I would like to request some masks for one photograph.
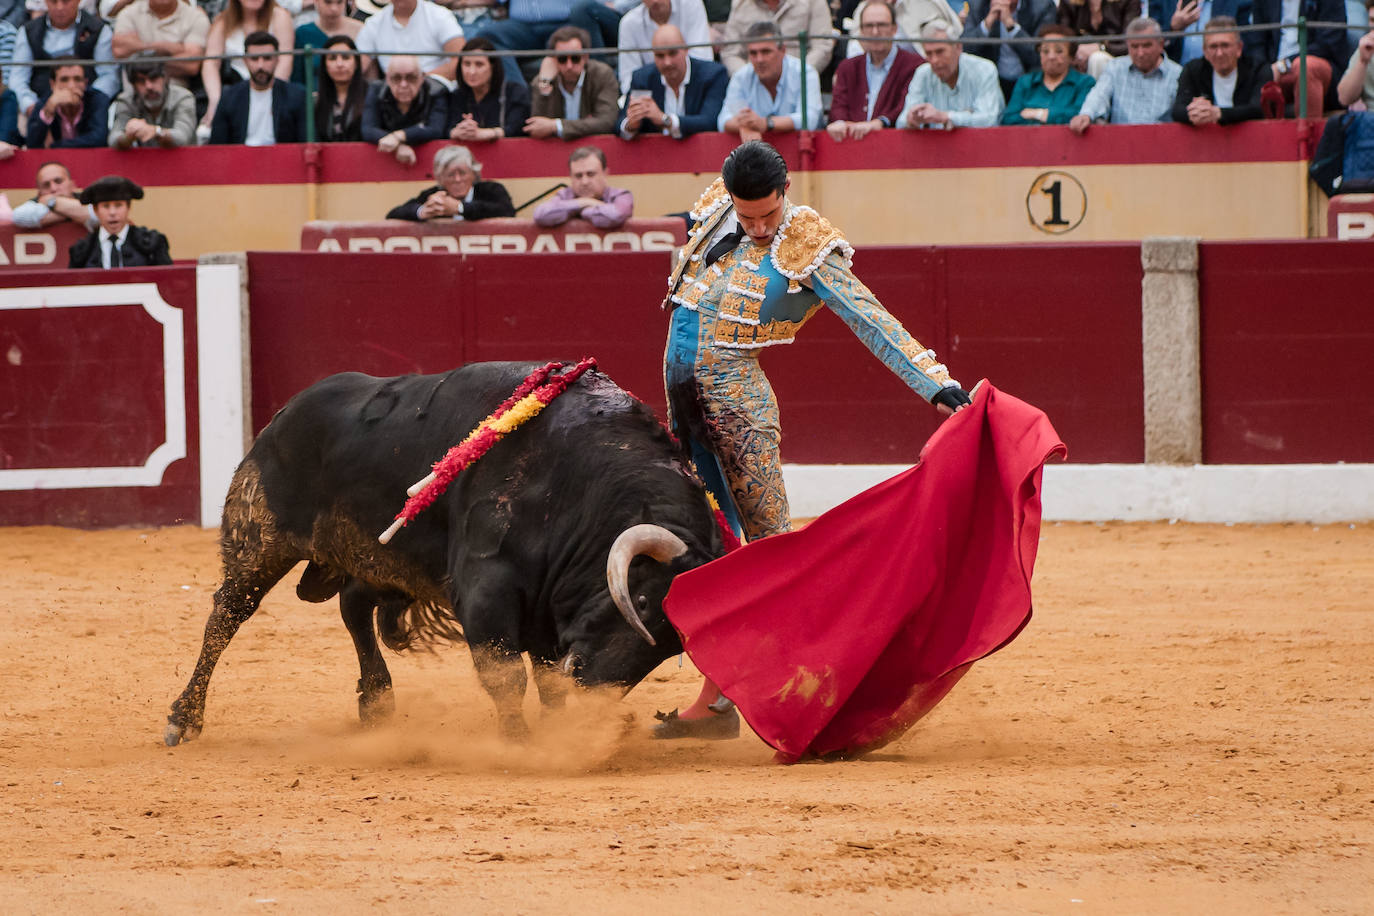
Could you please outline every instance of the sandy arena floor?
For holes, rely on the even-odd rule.
[[[399,701],[396,724],[365,733],[356,725],[355,659],[333,605],[305,605],[281,587],[240,633],[215,675],[203,737],[173,750],[160,742],[167,706],[185,685],[218,577],[215,533],[190,528],[85,532],[48,528],[0,529],[6,624],[0,639],[3,726],[0,730],[0,905],[6,913],[499,913],[1072,913],[1353,913],[1374,911],[1374,526],[1229,527],[1162,525],[1046,526],[1036,578],[1037,614],[1017,642],[972,670],[938,710],[896,745],[865,761],[778,767],[753,735],[730,742],[653,742],[643,735],[653,712],[691,699],[695,674],[670,661],[614,708],[591,698],[540,726],[529,747],[503,746],[464,649],[390,659]],[[631,735],[620,734],[625,711],[638,717]]]

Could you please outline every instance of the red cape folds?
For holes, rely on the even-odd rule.
[[[810,755],[850,755],[872,750],[898,738],[946,695],[971,664],[1009,643],[1031,618],[1031,574],[1038,544],[1042,463],[1065,448],[1043,412],[982,382],[970,406],[945,421],[927,443],[916,466],[852,498],[799,530],[753,543],[676,578],[663,605],[697,667],[735,701],[750,726],[788,763]]]

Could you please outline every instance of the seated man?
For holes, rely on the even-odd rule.
[[[1065,40],[1074,36],[1068,27],[1053,23],[1041,28],[1037,36],[1043,39],[1037,48],[1042,67],[1021,77],[1014,88],[1011,99],[1001,118],[1002,125],[1049,124],[1067,124],[1078,112],[1095,82],[1093,78],[1073,68],[1074,55],[1069,42]]]
[[[760,139],[764,133],[819,128],[821,121],[821,103],[818,70],[808,67],[806,74],[806,111],[801,109],[802,69],[801,60],[785,53],[783,38],[776,25],[769,22],[756,22],[746,31],[748,63],[731,76],[724,104],[718,118],[718,130],[738,135],[743,142]]]
[[[275,72],[279,46],[277,38],[268,31],[257,31],[246,36],[244,60],[251,77],[225,88],[214,114],[210,139],[211,144],[241,144],[249,146],[263,146],[285,143],[303,142],[305,138],[305,93],[302,87],[276,77]]]
[[[997,123],[1004,108],[1004,100],[999,85],[997,67],[982,57],[964,53],[960,43],[951,41],[942,23],[929,23],[920,31],[928,61],[918,68],[912,79],[904,104],[904,112],[899,118],[896,126],[914,129],[952,129],[956,127],[988,127]]]
[[[874,130],[892,127],[900,115],[911,79],[923,60],[919,54],[898,47],[894,39],[898,30],[894,8],[885,0],[868,0],[859,13],[861,38],[859,42],[865,53],[842,61],[835,70],[828,133],[837,142],[847,139],[861,140]]]
[[[1261,91],[1268,76],[1268,68],[1258,67],[1242,55],[1242,41],[1235,20],[1229,17],[1214,17],[1203,30],[1203,58],[1190,61],[1181,69],[1178,89],[1172,109],[1172,117],[1176,122],[1198,126],[1213,124],[1227,124],[1262,118]]]
[[[129,224],[131,200],[143,199],[143,189],[129,179],[119,176],[107,176],[94,182],[82,192],[81,202],[94,206],[100,224],[89,235],[73,244],[69,251],[69,268],[113,268],[164,265],[172,264],[167,237],[155,230]]]
[[[554,31],[549,38],[550,55],[543,59],[531,101],[532,114],[525,126],[526,135],[537,138],[558,137],[565,140],[576,140],[590,135],[611,133],[614,129],[618,112],[619,85],[613,70],[606,64],[588,59],[586,52],[590,40],[584,29],[566,25]]]
[[[705,8],[701,0],[646,0],[643,4],[632,8],[619,22],[617,46],[621,49],[617,55],[617,69],[622,92],[628,92],[635,71],[654,62],[653,52],[624,50],[650,47],[659,30],[665,26],[674,26],[680,34],[678,44],[705,45],[685,50],[686,54],[702,61],[713,61],[710,30]]]
[[[746,45],[737,42],[751,37],[751,29],[761,24],[774,26],[778,35],[786,36],[785,52],[796,59],[801,54],[799,43],[792,37],[804,32],[808,33],[807,70],[819,72],[826,68],[832,58],[834,29],[829,4],[824,0],[734,0],[724,31],[723,40],[734,43],[721,47],[720,58],[732,77],[748,63]],[[810,120],[810,125],[817,126],[817,120]]]
[[[1374,110],[1374,67],[1369,66],[1374,58],[1374,0],[1366,0],[1370,31],[1360,38],[1349,60],[1347,70],[1340,80],[1337,89],[1340,104],[1346,106],[1354,105],[1358,101],[1362,101],[1367,110]]]
[[[109,99],[99,90],[87,87],[85,67],[77,60],[64,61],[54,67],[49,93],[34,106],[28,120],[26,144],[30,149],[52,148],[103,147],[106,141]]]
[[[1177,89],[1181,66],[1164,55],[1164,43],[1158,23],[1147,17],[1139,17],[1126,26],[1128,56],[1115,59],[1107,65],[1098,81],[1091,89],[1078,112],[1069,122],[1070,129],[1080,135],[1093,123],[1142,124],[1171,120],[1171,108]]]
[[[196,123],[195,98],[188,89],[169,81],[161,61],[147,59],[157,57],[159,52],[150,49],[134,53],[124,68],[130,88],[121,93],[114,103],[114,112],[109,141],[111,148],[126,149],[136,146],[169,148],[194,144]]]
[[[26,122],[40,98],[49,95],[49,83],[54,71],[49,67],[32,67],[32,62],[68,58],[97,63],[86,69],[86,84],[101,92],[108,101],[119,92],[118,66],[114,63],[111,47],[112,33],[108,24],[91,13],[78,9],[78,0],[46,0],[46,13],[28,20],[19,30],[13,49],[13,58],[5,75],[5,81],[18,97],[20,119]]]
[[[1307,116],[1315,118],[1322,117],[1329,88],[1333,88],[1347,62],[1347,41],[1345,28],[1312,28],[1307,31]],[[1284,101],[1292,104],[1295,116],[1298,108],[1295,100],[1301,69],[1298,29],[1295,25],[1273,30],[1249,32],[1244,37],[1245,53],[1254,60],[1268,64],[1270,77],[1282,92]],[[1292,22],[1301,16],[1310,22],[1346,21],[1344,0],[1254,0],[1251,10],[1251,23],[1255,25]],[[1329,96],[1335,103],[1335,92]]]
[[[392,55],[389,61],[385,82],[373,84],[368,90],[362,116],[362,140],[377,145],[377,150],[386,155],[393,155],[402,165],[411,166],[416,160],[415,148],[427,141],[443,138],[447,114],[447,96],[437,85],[424,77],[419,60],[412,55]]]
[[[388,212],[386,218],[416,221],[441,220],[457,220],[474,221],[483,219],[514,216],[515,212],[509,193],[499,182],[480,180],[482,166],[467,147],[454,145],[442,147],[434,156],[432,169],[437,185],[422,190],[419,194]]]
[[[1037,35],[1042,27],[1056,21],[1057,9],[1054,0],[973,0],[964,34],[964,38],[1021,39]],[[1027,43],[1001,43],[972,46],[971,53],[995,63],[1004,98],[1009,98],[1017,80],[1038,67],[1038,57],[1034,45]]]
[[[94,228],[99,224],[93,208],[79,201],[80,191],[76,187],[67,168],[59,162],[47,162],[40,166],[36,174],[36,196],[14,208],[12,217],[14,225],[26,229],[36,229],[67,221],[85,225],[88,230]]]
[[[458,58],[440,56],[441,52],[456,53],[464,47],[464,34],[452,12],[428,0],[393,0],[364,23],[355,40],[359,51],[370,56],[368,79],[375,79],[383,73],[390,73],[390,54],[377,55],[378,51],[409,53],[419,58],[419,65],[425,74],[439,78],[446,89],[451,88],[456,77]]]
[[[677,139],[697,133],[717,130],[718,116],[725,98],[729,77],[723,65],[691,57],[685,49],[671,46],[683,44],[683,36],[675,25],[664,25],[657,30],[653,39],[653,63],[635,70],[616,131],[623,139],[632,140],[641,134],[661,134]]]
[[[199,78],[202,63],[198,60],[187,60],[204,54],[210,24],[206,13],[198,6],[174,0],[135,0],[119,12],[114,22],[112,50],[116,59],[127,59],[142,52],[152,52],[152,56],[179,58],[163,64],[168,84],[190,90]]]
[[[629,190],[609,187],[607,183],[608,172],[605,154],[599,147],[585,146],[575,150],[569,159],[570,177],[568,186],[559,190],[554,197],[536,207],[532,217],[539,226],[550,227],[561,225],[574,216],[585,219],[599,229],[608,230],[619,228],[633,213],[633,196]]]

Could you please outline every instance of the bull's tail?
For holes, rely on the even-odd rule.
[[[415,647],[430,648],[437,644],[462,641],[464,637],[461,626],[447,609],[428,602],[412,601],[407,598],[398,598],[379,602],[376,613],[377,632],[384,645],[395,651],[404,651]]]

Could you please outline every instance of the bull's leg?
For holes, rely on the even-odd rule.
[[[359,663],[360,675],[357,689],[359,694],[358,703],[360,719],[364,725],[375,725],[392,715],[395,705],[391,678],[378,644],[374,622],[374,611],[377,605],[376,593],[357,581],[350,581],[341,591],[339,597],[341,617],[352,639]]]
[[[552,661],[532,657],[533,676],[542,706],[546,712],[564,709],[569,691],[568,687],[569,679]]]
[[[499,642],[483,643],[475,641],[469,630],[468,639],[475,668],[480,682],[496,704],[499,730],[503,737],[513,740],[522,740],[528,736],[529,730],[521,709],[527,685],[527,678],[524,660],[519,651],[511,651]]]
[[[215,594],[212,612],[206,624],[201,652],[187,686],[172,706],[164,736],[167,746],[175,746],[182,741],[195,739],[203,729],[206,697],[211,676],[220,657],[242,624],[255,612],[266,593],[289,571],[296,561],[282,559],[258,569],[251,574],[237,574],[226,571],[225,579]]]

